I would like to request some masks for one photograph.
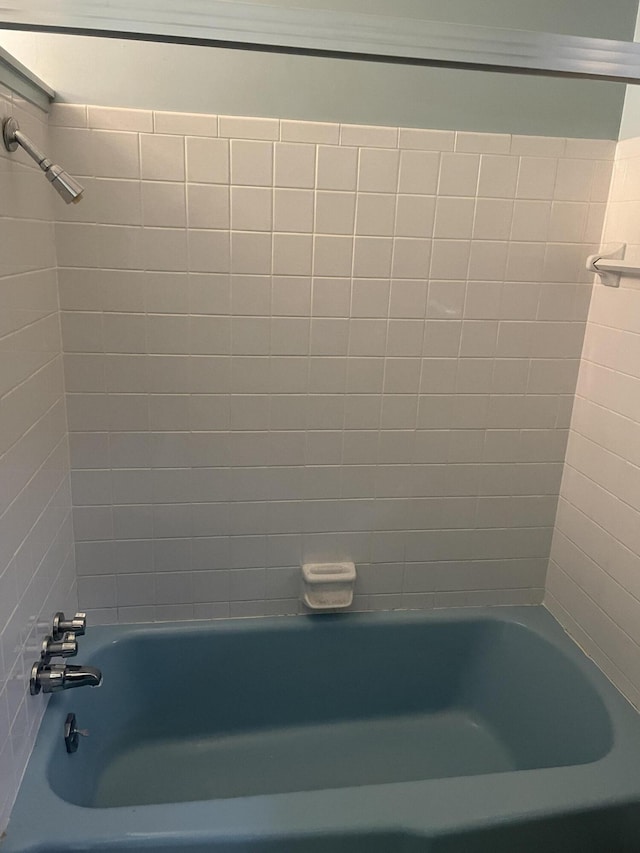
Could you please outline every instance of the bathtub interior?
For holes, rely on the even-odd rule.
[[[75,755],[67,756],[61,742],[52,746],[47,780],[57,795],[75,805],[96,808],[219,799],[585,764],[605,756],[612,746],[611,721],[599,695],[578,667],[558,648],[527,626],[499,619],[371,621],[351,616],[257,621],[241,630],[232,622],[206,627],[139,629],[97,649],[87,661],[103,668],[104,687],[52,699],[77,713],[79,724],[92,732]]]

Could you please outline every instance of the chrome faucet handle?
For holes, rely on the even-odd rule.
[[[30,676],[30,695],[37,695],[41,692],[46,694],[59,691],[63,689],[64,664],[49,664],[42,661],[33,664]]]
[[[71,754],[77,751],[80,737],[88,737],[90,732],[86,729],[78,729],[77,724],[76,715],[71,711],[66,718],[64,728],[64,740],[67,753]]]
[[[52,657],[61,657],[65,658],[75,656],[78,651],[78,644],[75,633],[71,632],[66,632],[58,639],[54,639],[52,635],[45,637],[42,643],[41,652],[41,659],[47,664]]]
[[[71,632],[78,636],[84,635],[86,630],[86,614],[83,612],[77,612],[74,617],[70,619],[66,619],[63,612],[57,612],[53,618],[52,631],[52,636],[55,641],[59,640],[66,632]]]

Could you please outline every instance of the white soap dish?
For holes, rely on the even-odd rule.
[[[302,600],[307,607],[313,610],[331,610],[342,609],[350,606],[353,599],[353,592],[356,576],[356,570],[353,562],[341,563],[310,563],[302,565]]]

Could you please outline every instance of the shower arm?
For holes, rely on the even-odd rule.
[[[17,122],[13,118],[9,118],[4,124],[3,133],[5,147],[12,152],[16,150],[19,146],[24,149],[29,156],[38,164],[42,171],[46,173],[54,163],[23,133],[19,129]]]
[[[50,183],[66,203],[76,203],[81,200],[84,192],[83,186],[57,164],[53,163],[27,136],[20,131],[18,123],[14,118],[10,117],[4,121],[2,128],[2,135],[5,148],[10,152],[15,152],[19,146],[36,162]]]

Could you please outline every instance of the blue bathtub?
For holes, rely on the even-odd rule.
[[[640,850],[640,718],[543,608],[502,608],[264,619],[92,628],[81,642],[80,661],[103,669],[103,687],[70,691],[52,696],[12,816],[1,853],[121,850],[206,853],[468,853],[510,851],[520,853],[629,853]],[[69,710],[90,733],[75,754],[66,753],[62,726]]]

